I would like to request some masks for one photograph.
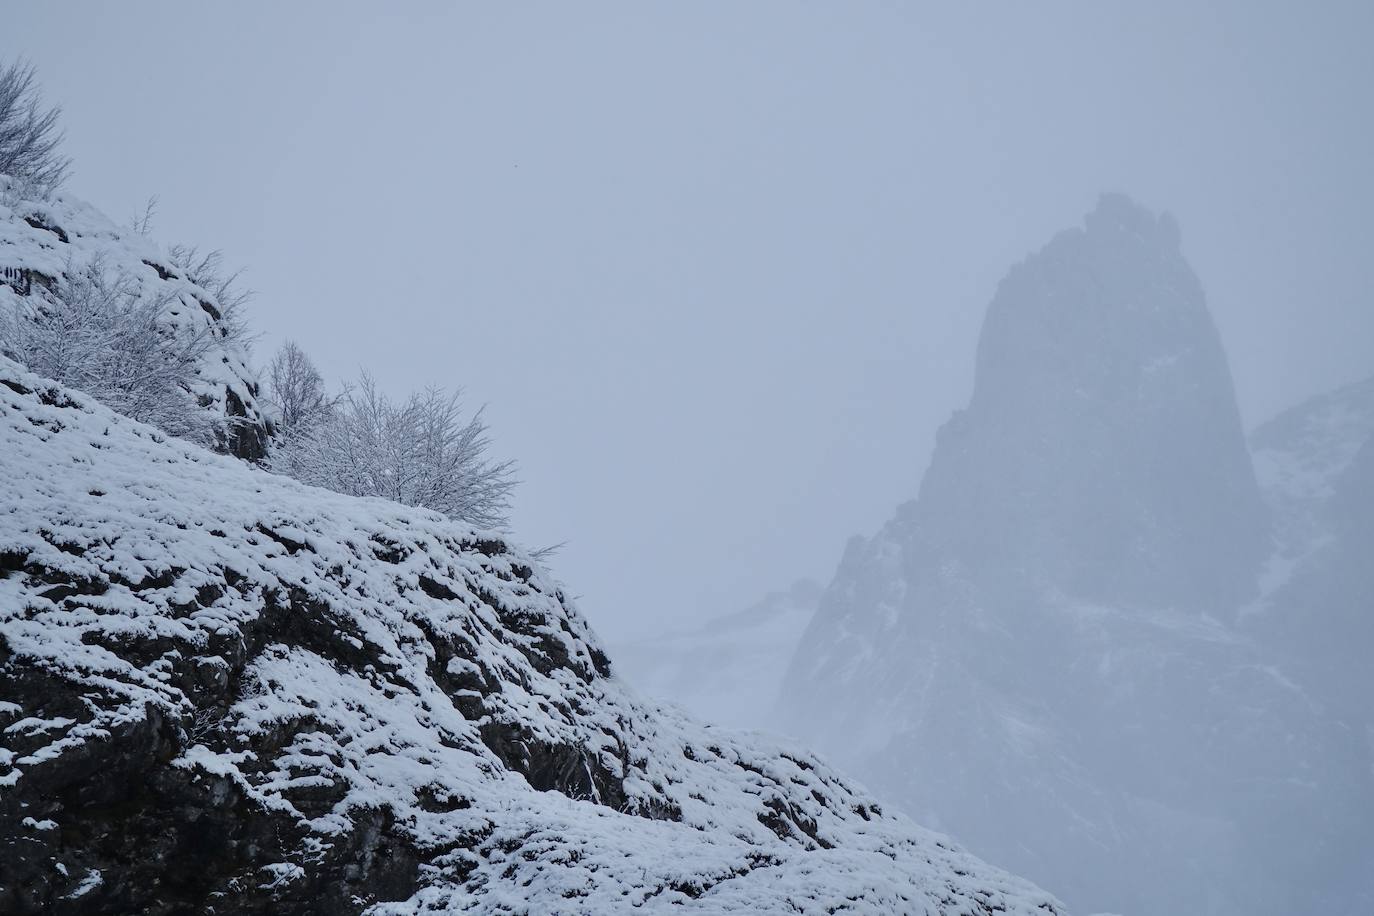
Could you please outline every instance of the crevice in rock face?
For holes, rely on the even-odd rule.
[[[54,235],[63,243],[69,243],[69,237],[65,230],[58,226],[48,225],[41,220],[34,216],[28,216],[24,219],[28,225],[39,230],[48,232]]]
[[[785,840],[795,837],[804,837],[823,849],[831,849],[833,845],[818,835],[816,821],[799,812],[794,806],[780,798],[774,798],[764,802],[764,807],[768,809],[768,813],[758,815],[759,821],[771,830],[781,839]]]
[[[4,579],[11,575],[24,569],[29,553],[12,550],[0,550],[0,579]]]
[[[290,538],[260,523],[255,530],[280,545],[287,551],[288,555],[294,555],[309,548],[308,544]]]
[[[489,722],[481,725],[480,734],[484,743],[507,768],[524,776],[533,788],[540,791],[555,791],[573,798],[588,800],[620,810],[624,809],[627,801],[622,780],[609,771],[584,748],[566,745],[550,744],[537,738],[527,729],[511,723]]]
[[[224,452],[249,462],[260,462],[266,457],[268,442],[275,433],[274,423],[262,418],[250,418],[247,406],[232,387],[224,387],[225,415],[224,440],[221,445]]]
[[[151,268],[156,272],[159,278],[164,281],[175,279],[175,275],[165,267],[152,261],[144,259],[142,263]]]

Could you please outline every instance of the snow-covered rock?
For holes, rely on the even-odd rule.
[[[163,436],[0,359],[0,717],[0,911],[7,913],[438,913],[601,914],[614,912],[964,914],[1063,912],[1053,898],[881,807],[804,749],[694,723],[679,712],[642,702],[612,671],[585,619],[535,561],[517,547],[429,512],[319,491]]]
[[[13,304],[13,298],[40,295],[64,276],[71,277],[98,261],[104,270],[134,283],[148,300],[167,299],[164,321],[168,330],[207,334],[212,342],[201,362],[193,389],[186,395],[209,413],[219,449],[254,462],[264,457],[272,422],[259,398],[259,385],[241,345],[226,334],[221,307],[214,293],[194,284],[158,244],[135,230],[118,226],[91,205],[64,193],[46,199],[26,192],[22,184],[0,174],[0,310]]]
[[[1343,501],[1335,498],[1343,477],[1361,449],[1374,435],[1374,377],[1307,400],[1258,427],[1250,436],[1256,474],[1273,517],[1276,552],[1269,574],[1274,586],[1284,580],[1283,569],[1290,569],[1330,540]]]
[[[990,305],[980,340],[973,400],[943,427],[919,493],[876,536],[852,540],[788,671],[780,714],[782,728],[811,741],[907,812],[1057,891],[1077,910],[1149,914],[1269,914],[1358,911],[1364,889],[1341,864],[1361,808],[1360,735],[1313,711],[1313,698],[1236,620],[1253,599],[1271,542],[1268,515],[1252,470],[1224,352],[1171,217],[1152,214],[1120,195],[1106,195],[1080,228],[1064,232],[1007,274]]]
[[[815,611],[823,588],[812,580],[802,579],[784,591],[773,592],[741,611],[712,619],[698,626],[612,646],[618,670],[645,695],[682,704],[695,717],[732,728],[764,729],[771,721],[785,669]]]
[[[1251,436],[1257,471],[1275,518],[1275,549],[1262,582],[1263,592],[1243,618],[1244,627],[1264,643],[1282,666],[1303,683],[1326,712],[1364,735],[1367,770],[1374,783],[1374,670],[1374,519],[1374,382],[1374,378],[1307,400],[1258,428]],[[1374,825],[1374,801],[1362,812]],[[1366,852],[1374,862],[1373,842]]]

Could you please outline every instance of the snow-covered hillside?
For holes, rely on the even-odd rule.
[[[187,395],[209,414],[219,449],[254,461],[264,456],[271,422],[259,400],[259,386],[241,345],[229,336],[223,324],[222,306],[213,292],[193,283],[163,248],[133,229],[118,226],[93,207],[65,193],[46,199],[25,192],[24,186],[0,174],[0,309],[12,307],[22,298],[39,297],[62,277],[73,277],[97,263],[103,272],[135,284],[145,300],[166,300],[163,323],[168,332],[205,333],[211,342],[200,362],[197,381]]]
[[[785,670],[817,606],[822,588],[812,580],[800,580],[784,591],[771,593],[745,610],[715,618],[694,628],[612,646],[618,670],[645,695],[679,703],[695,716],[717,724],[744,729],[764,729],[770,725]]]
[[[584,618],[529,556],[508,543],[427,512],[312,489],[165,437],[0,359],[0,720],[0,911],[7,913],[609,913],[613,912],[1035,914],[1062,912],[1051,897],[890,812],[800,748],[738,736],[643,702],[617,677]]]

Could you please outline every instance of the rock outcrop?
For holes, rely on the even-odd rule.
[[[1324,885],[1351,889],[1349,912],[1374,911],[1374,884],[1368,865],[1374,858],[1374,676],[1371,655],[1374,651],[1374,545],[1374,378],[1308,400],[1259,427],[1251,436],[1257,473],[1275,520],[1275,548],[1262,580],[1262,594],[1242,617],[1241,628],[1265,648],[1267,657],[1300,687],[1312,711],[1350,735],[1348,767],[1365,778],[1328,785],[1328,790],[1339,795],[1321,826],[1322,870],[1318,878]]]
[[[509,543],[428,512],[319,491],[164,436],[0,359],[0,705],[0,911],[7,913],[606,913],[610,912],[1043,914],[1062,912],[1054,899],[889,812],[806,751],[705,726],[642,702],[616,677],[585,619],[533,559]]]
[[[135,230],[118,227],[95,208],[65,193],[47,199],[26,195],[21,185],[0,174],[0,309],[17,297],[42,297],[64,276],[69,278],[98,263],[102,272],[134,284],[147,301],[166,300],[162,324],[168,334],[203,334],[211,341],[198,367],[197,380],[186,396],[206,412],[216,449],[251,462],[265,458],[273,422],[260,398],[258,379],[247,363],[247,354],[226,328],[222,305],[213,292],[195,284],[162,248]]]

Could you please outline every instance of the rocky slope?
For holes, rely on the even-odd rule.
[[[0,708],[0,911],[8,913],[605,913],[609,912],[1042,914],[1062,911],[1052,898],[884,809],[806,751],[712,728],[642,702],[616,677],[584,618],[534,561],[515,547],[427,512],[321,492],[162,436],[0,359]]]
[[[1359,736],[1313,711],[1311,698],[1235,620],[1257,596],[1257,582],[1270,551],[1269,517],[1250,463],[1224,354],[1174,221],[1107,194],[1079,228],[1066,231],[1007,274],[989,308],[979,344],[974,396],[942,429],[919,494],[874,537],[851,542],[789,669],[781,712],[783,727],[817,744],[919,819],[952,832],[970,847],[1057,889],[1075,909],[1145,914],[1277,914],[1320,909],[1346,913],[1358,890],[1321,881],[1345,823],[1344,801],[1360,797]]]
[[[65,193],[45,200],[27,194],[21,185],[0,174],[0,310],[22,299],[40,298],[62,278],[75,276],[95,263],[108,275],[126,277],[148,301],[167,300],[162,322],[168,333],[207,333],[212,341],[199,367],[197,383],[187,395],[209,414],[217,449],[254,462],[264,457],[272,422],[259,397],[259,385],[240,345],[225,331],[223,307],[213,292],[195,284],[158,244],[132,229],[119,227],[93,207]]]
[[[770,725],[785,670],[815,610],[823,589],[812,580],[800,580],[784,591],[773,592],[742,611],[715,618],[693,628],[623,643],[613,647],[618,671],[646,695],[679,703],[695,717],[732,728],[762,729]]]
[[[1264,578],[1265,597],[1290,578],[1292,571],[1330,544],[1340,526],[1344,507],[1351,503],[1344,495],[1355,496],[1355,482],[1347,476],[1358,475],[1358,455],[1374,435],[1374,378],[1312,398],[1261,425],[1250,436],[1255,468],[1274,522],[1275,553]],[[1342,487],[1352,491],[1342,495]]]
[[[1325,855],[1322,882],[1359,889],[1351,911],[1374,911],[1374,882],[1368,874],[1374,855],[1374,679],[1370,659],[1374,646],[1374,467],[1374,378],[1311,399],[1261,426],[1251,437],[1257,472],[1275,519],[1275,550],[1262,581],[1264,591],[1242,618],[1242,628],[1266,649],[1267,656],[1301,687],[1315,713],[1352,735],[1351,766],[1367,777],[1346,790],[1341,805],[1323,826]]]

